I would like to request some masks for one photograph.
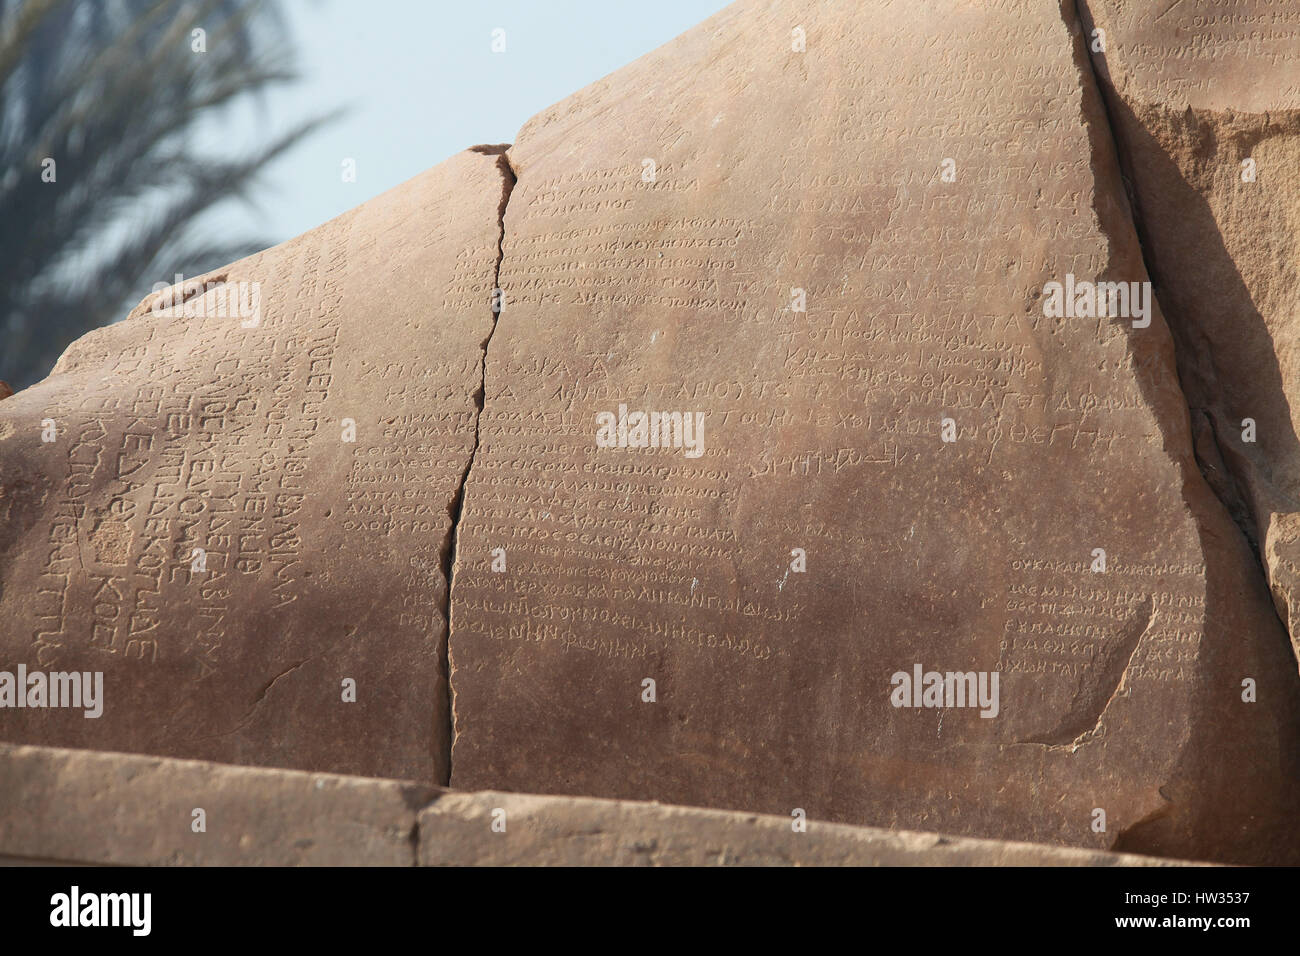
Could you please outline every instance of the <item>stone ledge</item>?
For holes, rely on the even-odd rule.
[[[0,864],[53,863],[116,865],[571,865],[827,865],[940,866],[995,865],[1043,866],[1178,865],[1177,861],[1095,851],[809,821],[806,833],[793,833],[790,819],[774,816],[602,799],[490,792],[451,792],[410,782],[103,752],[0,744]],[[192,831],[195,808],[205,811],[205,832]],[[494,810],[504,810],[505,832],[493,831]]]
[[[795,833],[791,817],[694,808],[647,802],[479,791],[446,793],[419,815],[420,865],[522,865],[709,866],[716,865],[795,866],[1048,866],[1179,865],[1179,861],[1099,851],[808,821],[805,832]],[[495,810],[504,810],[505,832],[492,831]]]
[[[237,766],[198,761],[44,747],[0,745],[0,856],[96,864],[161,865],[412,865],[415,859],[416,813],[436,797],[436,789],[404,781]],[[192,831],[195,808],[204,810],[206,832]]]

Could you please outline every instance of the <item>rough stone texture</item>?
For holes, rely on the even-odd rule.
[[[1178,342],[1178,366],[1196,430],[1201,467],[1262,555],[1278,611],[1300,651],[1297,605],[1300,600],[1300,353],[1300,178],[1300,7],[1294,3],[1245,0],[1228,5],[1207,0],[1088,0],[1082,4],[1091,25],[1105,31],[1106,49],[1092,54],[1102,81],[1134,201],[1138,227],[1158,296]],[[1243,419],[1255,420],[1256,442],[1245,441]],[[1243,164],[1254,161],[1254,182]]]
[[[202,280],[260,284],[261,319],[219,313],[217,289],[203,293],[201,315],[156,315],[151,295],[124,322],[91,333],[70,347],[48,379],[0,404],[0,671],[104,671],[104,716],[86,720],[80,710],[0,709],[0,739],[445,781],[449,731],[445,668],[446,576],[454,511],[474,441],[483,344],[493,325],[491,293],[499,250],[499,209],[509,186],[490,150],[461,154],[340,218]],[[343,703],[344,679],[356,681],[356,703]],[[206,571],[194,569],[194,548],[206,550]],[[345,441],[346,418],[355,423],[355,441]],[[52,420],[56,441],[41,440]]]
[[[0,864],[47,863],[138,865],[468,865],[472,864],[611,865],[797,864],[809,865],[1169,865],[1175,861],[1067,849],[840,826],[809,821],[805,833],[795,834],[788,819],[657,805],[496,793],[450,793],[403,781],[232,766],[199,761],[0,744]],[[197,834],[191,826],[195,807],[206,810],[206,831]],[[492,831],[493,809],[506,810],[506,832]]]
[[[937,834],[809,822],[804,832],[794,832],[791,818],[622,801],[485,792],[445,793],[418,817],[421,865],[702,866],[1154,866],[1178,864],[1157,858],[1020,843],[950,837]],[[505,831],[491,829],[498,820],[505,820]]]
[[[1046,319],[1040,298],[1048,281],[1147,279],[1074,5],[929,1],[904,4],[738,3],[682,37],[531,120],[507,154],[519,180],[506,213],[501,282],[507,304],[488,348],[480,449],[469,477],[453,577],[450,650],[456,731],[450,783],[460,789],[538,790],[808,815],[829,820],[1229,860],[1296,860],[1296,668],[1246,543],[1198,471],[1169,335],[1158,310],[1144,330],[1121,318]],[[1001,712],[891,707],[891,674],[925,670],[1001,672]],[[627,409],[704,413],[703,452],[597,447],[597,415]],[[1243,677],[1259,681],[1260,704],[1241,700]],[[791,572],[793,548],[807,551],[807,572]],[[941,441],[942,418],[954,419],[957,442]],[[807,312],[792,311],[792,289],[806,290]],[[1106,572],[1091,572],[1094,548],[1107,551]],[[791,51],[794,27],[806,31],[806,52]],[[1091,829],[1096,807],[1107,812],[1106,833]],[[656,703],[642,701],[644,679],[656,681]],[[943,159],[955,160],[956,182],[942,181]]]
[[[418,811],[436,798],[436,788],[400,781],[229,766],[206,762],[52,748],[0,745],[0,857],[136,865],[411,865],[415,860],[415,831]],[[204,832],[194,832],[195,808],[204,809]]]
[[[1272,581],[1287,612],[1289,448],[1289,283],[1292,195],[1277,182],[1263,247],[1215,237],[1245,224],[1259,201],[1179,187],[1180,161],[1208,178],[1204,129],[1235,136],[1226,109],[1267,109],[1287,55],[1228,58],[1241,78],[1205,93],[1221,62],[1189,74],[1191,139],[1163,167],[1132,143],[1153,121],[1108,117],[1073,1],[1028,0],[826,3],[743,0],[699,28],[529,121],[513,148],[478,147],[309,234],[204,278],[262,285],[260,321],[217,315],[160,317],[149,298],[124,322],[76,342],[48,380],[0,403],[0,669],[105,671],[106,715],[89,721],[78,711],[0,709],[0,739],[449,782],[463,790],[540,791],[746,810],[741,817],[584,802],[466,795],[440,801],[429,824],[448,829],[449,861],[469,859],[487,801],[506,800],[537,827],[482,851],[514,860],[634,859],[662,845],[662,862],[793,857],[790,842],[757,837],[801,807],[814,820],[1011,839],[1222,861],[1300,861],[1300,678],[1244,527],[1268,515]],[[1046,317],[1047,282],[1148,279],[1115,150],[1116,136],[1134,174],[1211,208],[1180,230],[1161,193],[1134,193],[1161,289],[1194,263],[1206,271],[1192,299],[1224,295],[1243,316],[1211,326],[1168,296],[1182,358],[1158,308],[1143,329],[1124,317]],[[914,670],[1000,674],[999,710],[892,707],[891,676]],[[620,408],[703,415],[700,451],[598,447],[597,416]],[[94,786],[90,754],[53,775],[17,762],[0,787]],[[1108,53],[1098,68],[1115,82],[1112,113],[1161,79]],[[1289,112],[1276,135],[1243,121],[1263,175],[1289,157]],[[1260,448],[1234,452],[1222,429],[1259,402]],[[173,851],[132,830],[113,853],[162,860]],[[586,820],[627,820],[628,837],[593,838]],[[864,837],[886,855],[905,852],[913,837]],[[1110,16],[1115,44],[1147,21]],[[53,839],[9,855],[60,859]],[[848,852],[810,840],[817,861]],[[1243,679],[1258,682],[1258,703],[1242,701]]]

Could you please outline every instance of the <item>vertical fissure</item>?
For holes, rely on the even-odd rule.
[[[1173,373],[1179,378],[1180,392],[1189,416],[1194,462],[1213,494],[1224,507],[1233,523],[1241,532],[1263,575],[1267,587],[1269,576],[1257,534],[1243,505],[1246,498],[1230,468],[1217,468],[1211,457],[1224,462],[1223,451],[1212,418],[1207,411],[1194,405],[1188,395],[1187,384],[1176,361]],[[1125,148],[1110,102],[1111,94],[1098,69],[1088,45],[1089,31],[1093,20],[1084,0],[1064,0],[1071,4],[1083,35],[1084,53],[1119,167],[1139,252],[1158,304],[1159,298],[1148,252],[1150,241],[1143,224],[1131,157]],[[1171,338],[1176,356],[1181,346],[1174,327],[1177,319],[1162,307],[1161,311],[1170,327]],[[1198,447],[1198,441],[1203,439],[1209,443],[1209,448]]]
[[[500,270],[504,255],[505,214],[517,178],[507,156],[508,144],[474,146],[470,151],[496,157],[496,167],[502,178],[502,195],[497,211],[498,228],[497,253],[493,271],[493,288],[491,300],[492,320],[488,333],[481,345],[480,382],[474,396],[475,412],[473,445],[455,495],[449,507],[451,527],[443,571],[447,583],[445,616],[446,626],[441,658],[441,665],[446,683],[443,710],[438,719],[439,731],[437,738],[444,748],[445,762],[437,767],[438,784],[450,787],[452,772],[452,752],[455,740],[454,688],[451,679],[450,643],[451,639],[451,610],[454,591],[454,578],[467,484],[481,443],[481,420],[486,400],[487,354],[503,310],[503,298],[500,287]]]

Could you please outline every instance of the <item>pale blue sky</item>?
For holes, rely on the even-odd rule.
[[[267,170],[254,196],[256,209],[234,206],[213,213],[213,225],[252,230],[274,242],[290,238],[419,173],[472,144],[510,142],[522,124],[534,114],[666,42],[726,6],[727,0],[342,0],[284,0],[304,79],[298,85],[269,94],[264,108],[224,117],[217,132],[226,149],[258,143],[305,116],[341,105],[351,107],[350,113],[299,145]],[[356,159],[357,183],[341,182],[340,165],[344,156]],[[492,53],[492,30],[505,29],[506,52]]]

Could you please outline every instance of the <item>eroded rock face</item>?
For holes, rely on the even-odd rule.
[[[865,823],[1232,859],[1280,858],[1296,852],[1286,828],[1295,764],[1295,668],[1246,544],[1200,475],[1162,315],[1044,315],[1050,282],[1147,280],[1074,8],[1047,3],[739,4],[667,46],[533,119],[508,153],[519,180],[507,211],[501,279],[507,305],[488,349],[480,450],[469,478],[452,591],[453,785],[653,799]],[[919,706],[892,679],[918,670],[1000,675],[999,707]],[[679,436],[672,417],[658,448],[638,447],[636,411],[669,413],[697,426]],[[1242,679],[1258,681],[1261,704],[1242,701]],[[1253,777],[1243,807],[1240,754]]]
[[[1171,339],[1148,279],[1083,31],[1073,5],[1014,1],[824,4],[744,0],[676,41],[534,118],[505,157],[492,148],[464,154],[330,224],[208,278],[262,284],[259,316],[157,316],[149,299],[125,322],[77,342],[48,380],[0,404],[0,668],[105,672],[105,713],[0,709],[0,739],[451,782],[453,787],[654,800],[830,821],[1230,861],[1295,861],[1300,682],[1256,559],[1195,460],[1209,453],[1199,405],[1190,426]],[[1095,281],[1116,284],[1097,310]]]
[[[507,188],[495,156],[467,152],[304,236],[200,279],[212,289],[171,291],[144,301],[125,322],[91,333],[69,349],[49,378],[0,405],[0,670],[103,672],[103,716],[87,720],[81,709],[0,709],[0,738],[21,741],[430,780],[446,775],[445,573],[454,508],[473,444],[483,342],[492,327],[491,295],[499,244],[498,210]]]
[[[1296,281],[1300,251],[1300,141],[1300,8],[1291,3],[1246,0],[1231,5],[1195,0],[1173,5],[1155,0],[1086,0],[1084,6],[1095,29],[1104,30],[1105,48],[1092,53],[1104,87],[1135,203],[1137,219],[1158,295],[1178,342],[1179,369],[1191,408],[1203,467],[1261,553],[1277,607],[1298,649],[1297,604],[1300,599],[1300,365],[1300,282]]]

